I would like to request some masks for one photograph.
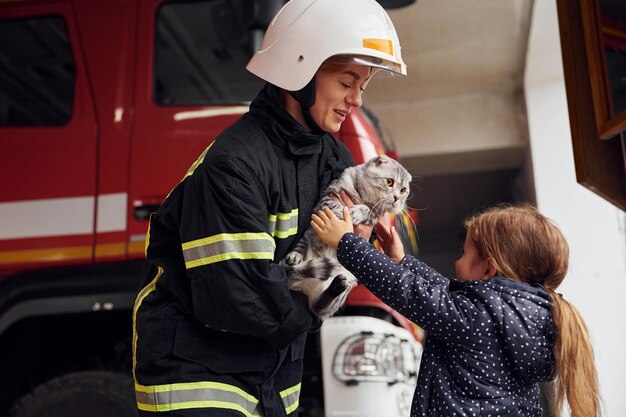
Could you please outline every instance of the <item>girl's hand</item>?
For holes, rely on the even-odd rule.
[[[354,233],[366,240],[369,241],[371,237],[373,229],[374,229],[374,225],[360,223],[360,224],[353,226],[354,230]],[[343,205],[349,208],[353,207],[355,204],[345,191],[343,188],[340,192],[340,197],[343,203]]]
[[[370,240],[374,226],[375,225],[370,225],[361,223],[353,226],[354,229],[354,233],[366,240]],[[334,195],[329,196],[334,200],[349,208],[353,207],[355,204],[347,193],[342,189],[338,198]]]
[[[403,245],[397,232],[393,225],[390,229],[380,222],[376,226],[377,238],[385,254],[391,258],[396,262],[400,262],[405,256]]]
[[[312,215],[311,225],[321,240],[330,247],[336,249],[342,237],[349,232],[353,232],[353,227],[348,208],[344,205],[343,212],[343,220],[340,219],[327,207]]]

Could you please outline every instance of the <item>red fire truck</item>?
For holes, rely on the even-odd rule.
[[[147,269],[143,256],[148,217],[210,141],[248,109],[247,104],[261,87],[261,81],[245,71],[245,64],[262,37],[263,29],[283,1],[231,0],[166,1],[162,0],[5,0],[0,3],[0,321],[0,415],[69,417],[130,416],[135,414],[130,348],[133,302]],[[300,406],[303,415],[407,416],[416,375],[420,349],[418,329],[362,288],[356,287],[340,316],[327,320],[319,334],[310,336]],[[354,111],[337,136],[352,151],[356,164],[389,150],[378,135],[373,119],[364,112]]]

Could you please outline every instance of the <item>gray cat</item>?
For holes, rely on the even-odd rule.
[[[341,190],[345,191],[355,204],[349,211],[353,224],[374,224],[377,219],[387,212],[398,213],[404,208],[409,192],[409,187],[412,177],[402,165],[390,157],[380,155],[358,166],[347,168],[340,177],[331,182],[315,209],[317,211],[325,207],[330,208],[339,218],[343,218],[342,211],[343,205],[331,197],[340,195]],[[289,252],[280,264],[286,269],[289,280],[289,288],[306,294],[309,299],[309,309],[322,319],[332,316],[343,304],[349,292],[356,284],[356,278],[340,265],[336,257],[336,251],[323,243],[311,227],[296,245],[293,251]]]

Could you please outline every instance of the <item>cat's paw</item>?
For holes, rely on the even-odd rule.
[[[328,291],[335,296],[339,295],[345,291],[350,287],[350,283],[349,278],[345,275],[339,273],[333,280],[327,291]]]
[[[284,259],[284,263],[289,266],[294,266],[300,264],[304,260],[303,256],[299,253],[295,251],[292,251],[286,255]]]
[[[358,284],[357,279],[350,273],[346,273],[345,275],[341,274],[335,277],[336,280],[340,278],[341,284],[337,283],[338,288],[336,289],[342,288],[341,292],[348,291],[357,286]],[[332,283],[335,284],[335,282]]]
[[[322,321],[323,320],[335,314],[343,305],[349,292],[356,284],[356,279],[350,274],[346,275],[340,274],[334,277],[332,282],[322,294],[314,305],[312,309]]]
[[[371,216],[372,218],[371,210],[367,206],[363,204],[359,204],[354,206],[350,208],[350,216],[353,224],[357,225],[363,223],[367,224],[371,224]]]

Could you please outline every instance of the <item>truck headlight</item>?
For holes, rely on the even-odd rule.
[[[338,380],[348,384],[357,384],[361,382],[372,382],[377,381],[392,384],[399,382],[406,382],[415,378],[417,374],[419,355],[414,346],[409,340],[405,340],[393,335],[369,332],[363,332],[349,337],[340,344],[333,359],[333,374]]]

